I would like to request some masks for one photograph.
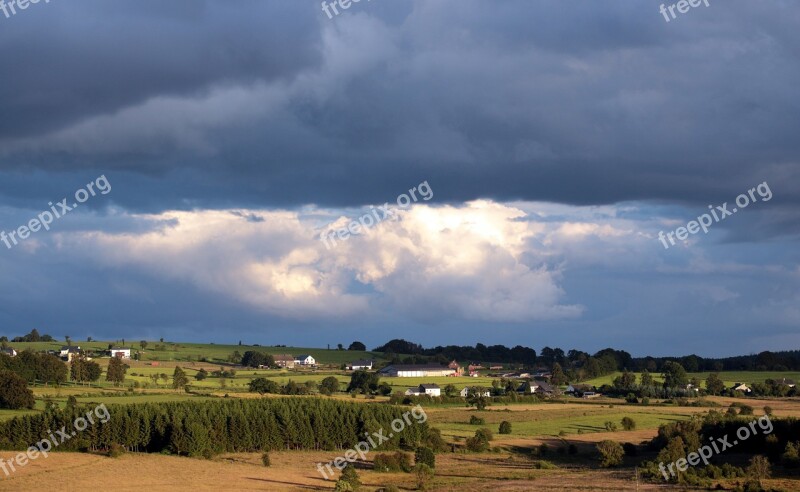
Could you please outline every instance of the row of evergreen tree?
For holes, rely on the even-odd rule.
[[[97,421],[71,439],[59,445],[58,450],[101,450],[121,446],[131,451],[150,452],[167,452],[180,455],[207,456],[225,452],[247,452],[289,449],[316,450],[338,450],[351,448],[365,439],[365,433],[372,435],[382,430],[384,436],[394,435],[381,445],[381,449],[414,448],[425,443],[430,431],[426,423],[417,423],[412,419],[401,432],[392,431],[391,424],[395,419],[402,418],[404,408],[382,404],[360,404],[315,398],[271,398],[258,400],[228,399],[219,401],[156,403],[109,406],[111,418],[104,423]],[[85,415],[89,408],[68,407],[38,414],[18,417],[0,424],[0,449],[23,450],[48,436],[51,432],[66,426],[67,433],[72,432],[75,419]]]

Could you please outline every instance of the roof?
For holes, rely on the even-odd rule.
[[[392,365],[388,366],[381,371],[383,372],[387,372],[392,369],[399,371],[429,370],[453,370],[445,366],[429,364],[411,364],[407,365]]]
[[[419,387],[425,389],[440,389],[440,387],[436,384],[420,384]]]
[[[294,356],[293,356],[289,354],[277,354],[279,355],[274,355],[273,358],[276,361],[293,361],[295,360]]]
[[[356,360],[351,363],[352,366],[369,366],[373,365],[373,361],[371,360]]]
[[[313,358],[311,355],[305,354],[300,355],[296,356],[296,359],[302,360],[308,358],[308,357],[312,357]]]
[[[80,351],[80,347],[66,346],[62,346],[61,349],[61,351],[68,351],[71,353],[76,353]]]

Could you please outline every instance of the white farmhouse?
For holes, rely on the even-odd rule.
[[[314,358],[310,355],[306,354],[302,354],[295,357],[295,365],[311,366],[315,366],[316,362]]]
[[[408,389],[405,394],[408,396],[418,396],[423,395],[432,396],[441,396],[441,390],[439,386],[435,384],[421,384],[416,388]]]
[[[122,359],[131,359],[131,349],[122,347],[115,347],[110,349],[110,353],[112,357],[116,357]]]

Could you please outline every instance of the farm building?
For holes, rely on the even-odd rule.
[[[372,360],[357,360],[350,363],[350,368],[355,371],[356,370],[372,370],[374,363]]]
[[[439,365],[390,365],[379,371],[379,375],[393,377],[430,377],[455,376],[455,370]]]
[[[81,349],[78,345],[77,347],[71,346],[62,346],[60,350],[60,357],[68,362],[71,362],[73,358],[79,354]]]
[[[295,359],[295,365],[312,366],[316,366],[316,360],[311,355],[304,354],[298,355]]]
[[[553,387],[549,384],[545,382],[537,381],[532,381],[521,384],[517,391],[521,393],[532,394],[550,394],[554,393]]]
[[[131,359],[131,349],[122,347],[115,347],[110,349],[110,353],[112,357],[115,357],[123,359]]]
[[[7,347],[5,348],[0,349],[0,353],[7,355],[11,357],[15,357],[17,355],[17,351],[11,347]]]
[[[733,391],[740,391],[746,393],[750,393],[751,391],[750,387],[747,384],[743,383],[735,383],[733,387],[732,388]]]
[[[421,395],[436,396],[436,397],[441,396],[441,390],[439,386],[435,384],[421,384],[416,388],[409,389],[404,393],[408,396],[417,396]]]
[[[452,369],[455,371],[455,375],[458,376],[463,376],[464,372],[464,369],[458,364],[456,360],[454,360],[449,363],[448,368]]]
[[[469,387],[466,387],[461,390],[460,395],[460,396],[465,398],[470,395],[469,394],[470,390],[474,388]],[[481,395],[487,397],[491,397],[491,393],[488,389],[482,388],[475,388],[479,391],[481,391]]]
[[[275,363],[278,367],[287,368],[294,368],[295,364],[295,359],[292,355],[288,354],[278,354],[273,357]]]

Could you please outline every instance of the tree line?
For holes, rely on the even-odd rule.
[[[107,450],[117,445],[133,451],[207,457],[226,452],[248,452],[290,449],[305,450],[339,450],[351,448],[364,439],[364,434],[382,431],[388,438],[393,420],[402,418],[403,408],[389,405],[361,404],[316,398],[271,398],[267,399],[231,399],[219,401],[154,403],[108,406],[111,417],[106,423],[98,422],[60,446],[58,450]],[[0,423],[0,449],[22,450],[47,437],[50,429],[71,428],[74,420],[86,413],[86,408],[68,407],[20,417]],[[427,442],[431,430],[425,422],[408,426],[400,433],[396,433],[382,445],[382,449],[415,448]]]
[[[501,345],[488,346],[479,343],[474,346],[440,346],[425,348],[419,344],[400,339],[394,339],[373,350],[381,352],[394,363],[445,363],[454,359],[463,362],[491,362],[519,364],[531,368],[539,366],[551,368],[556,365],[568,375],[568,379],[576,381],[594,378],[618,371],[628,370],[636,372],[648,371],[652,373],[662,372],[668,362],[677,362],[689,372],[750,371],[785,371],[800,370],[800,350],[776,352],[765,351],[761,353],[723,358],[705,358],[693,354],[680,357],[634,357],[628,352],[607,347],[592,354],[574,348],[566,352],[562,348],[543,347],[538,355],[534,349],[518,345],[512,348]]]

